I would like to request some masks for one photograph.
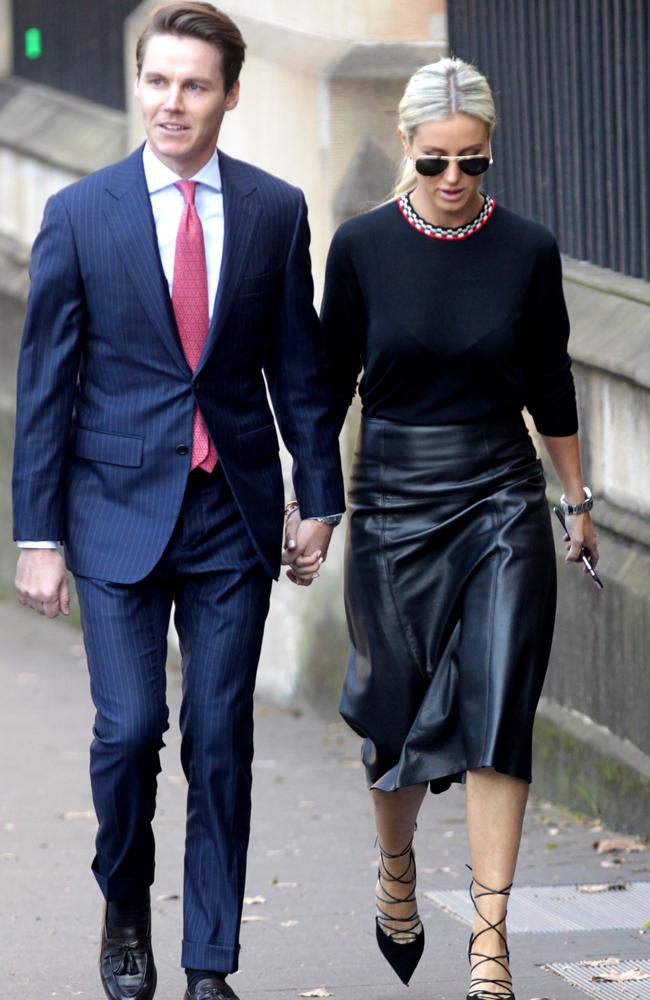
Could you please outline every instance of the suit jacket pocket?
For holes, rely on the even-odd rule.
[[[280,281],[284,274],[284,266],[256,275],[243,275],[236,292],[237,297],[245,298],[251,296],[258,296],[272,293],[278,289]]]
[[[277,434],[274,424],[270,424],[238,435],[238,448],[239,460],[246,465],[261,463],[277,456],[279,449]]]
[[[142,466],[143,450],[143,438],[137,436],[97,431],[77,426],[73,439],[72,449],[75,456],[88,460],[129,467],[138,467]]]

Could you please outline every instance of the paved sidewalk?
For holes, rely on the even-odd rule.
[[[424,892],[465,888],[467,851],[463,824],[464,794],[460,787],[426,801],[418,831],[420,909],[426,926],[427,948],[407,994],[377,951],[373,927],[374,839],[356,739],[345,727],[259,705],[257,710],[254,812],[247,893],[266,901],[245,906],[240,973],[231,982],[243,1000],[286,1000],[323,986],[338,1000],[465,998],[467,926],[424,897]],[[0,771],[4,785],[0,805],[0,999],[42,1000],[55,997],[103,1000],[96,969],[101,900],[88,869],[93,853],[94,821],[87,774],[87,751],[92,715],[80,634],[64,621],[49,622],[10,604],[0,606]],[[650,881],[650,852],[617,853],[624,863],[611,868],[612,855],[597,854],[592,843],[608,835],[547,805],[535,803],[529,811],[518,876],[519,886]],[[158,847],[157,880],[153,890],[155,947],[159,974],[158,999],[181,1000],[184,980],[177,964],[181,931],[181,880],[185,787],[180,768],[178,730],[174,723],[164,751],[156,829]],[[650,961],[650,932],[641,934],[642,921],[630,929],[510,934],[518,1000],[546,997],[556,1000],[578,1000],[586,995],[541,966],[608,956]],[[169,700],[174,720],[177,716],[180,688],[178,673],[169,676]],[[631,997],[649,981],[619,985],[609,996]],[[625,892],[605,893],[607,903]]]

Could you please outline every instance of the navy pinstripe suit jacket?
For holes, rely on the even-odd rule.
[[[265,375],[281,434],[293,458],[293,477],[303,517],[344,510],[336,421],[324,383],[319,324],[313,308],[306,207],[301,191],[258,169],[220,153],[225,222],[224,254],[218,292],[206,345],[195,373],[186,364],[159,255],[140,149],[127,158],[76,183],[50,198],[30,262],[31,286],[19,362],[14,482],[14,538],[19,539],[60,539],[65,542],[68,565],[76,574],[123,583],[137,582],[151,571],[167,546],[179,513],[190,464],[194,407],[198,403],[257,552],[268,571],[277,577],[280,567],[283,489],[276,430],[266,394]]]

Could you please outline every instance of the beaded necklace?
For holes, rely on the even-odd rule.
[[[463,240],[484,227],[493,212],[496,204],[494,198],[488,194],[483,194],[484,202],[480,212],[474,219],[462,226],[452,228],[433,225],[425,220],[416,212],[411,203],[408,193],[405,193],[398,198],[398,206],[407,222],[417,230],[428,237],[444,240]]]

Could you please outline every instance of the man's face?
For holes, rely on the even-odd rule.
[[[182,177],[191,177],[209,160],[214,151],[225,112],[235,107],[239,96],[239,82],[225,95],[220,52],[211,44],[199,39],[169,34],[153,35],[146,45],[141,72],[135,83],[135,94],[141,106],[146,135],[153,152],[167,166]]]

